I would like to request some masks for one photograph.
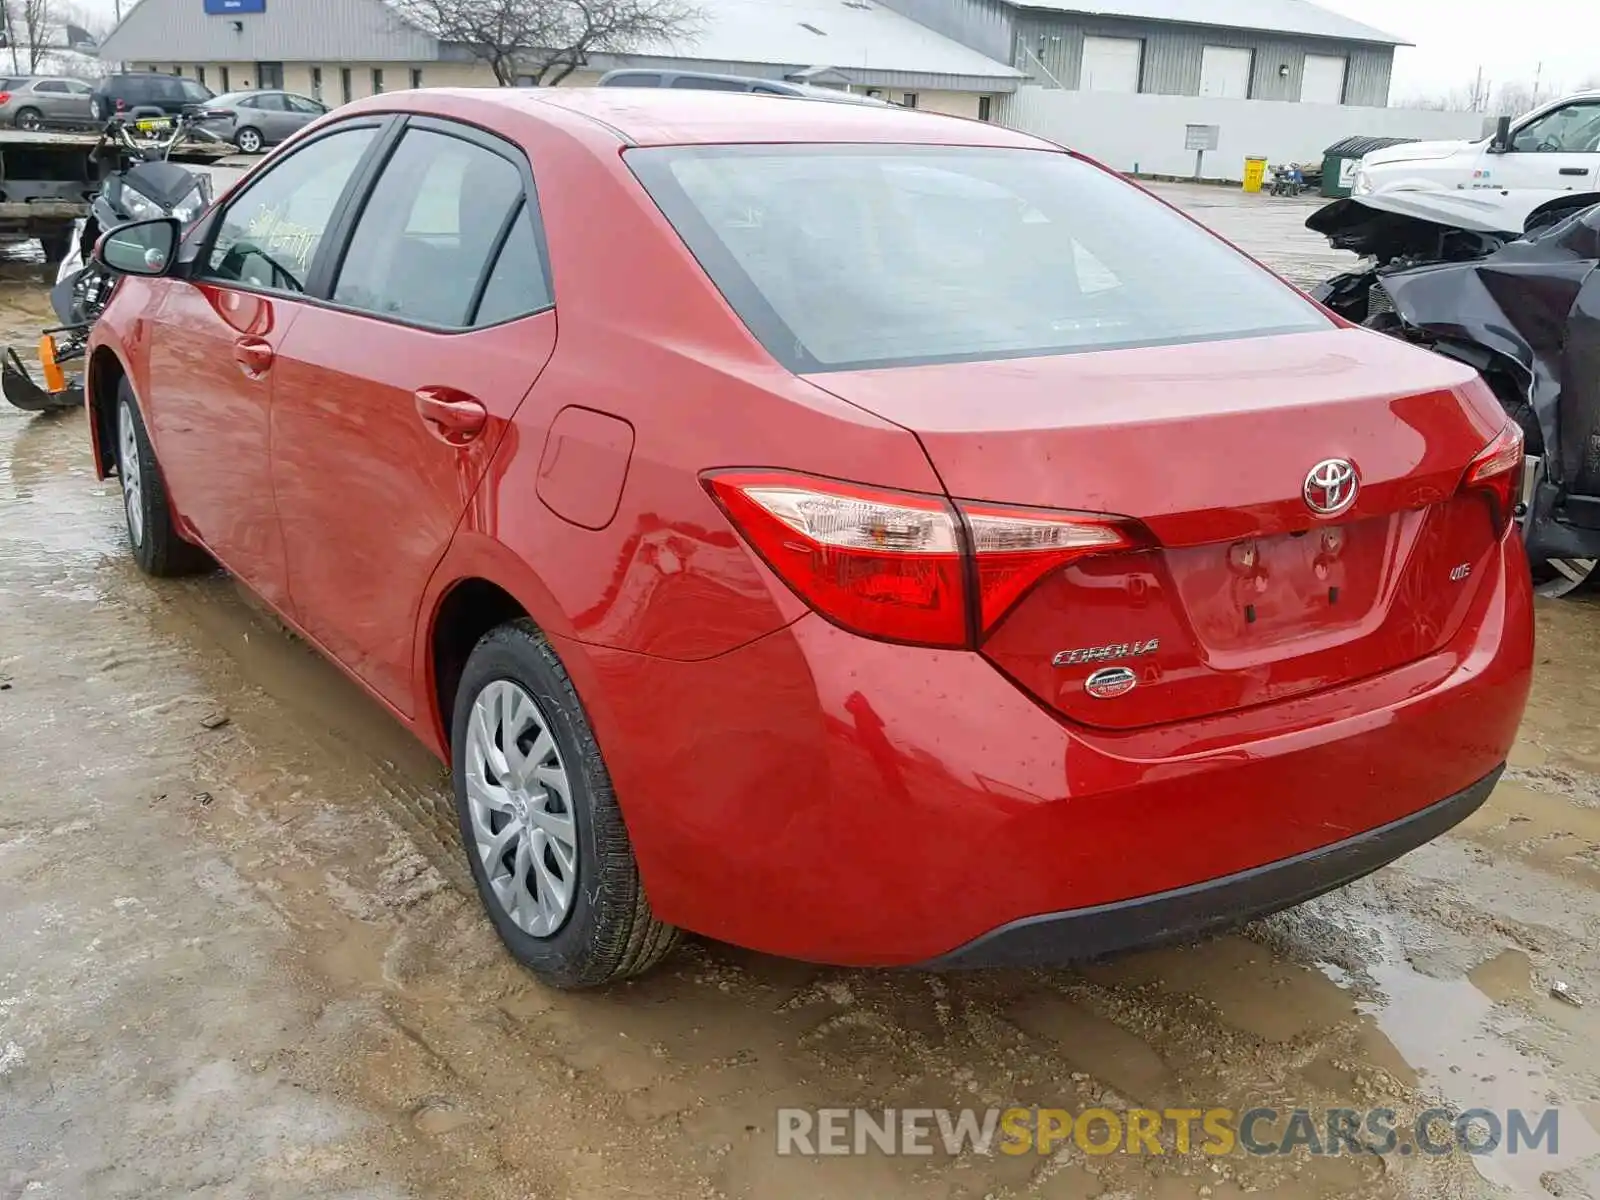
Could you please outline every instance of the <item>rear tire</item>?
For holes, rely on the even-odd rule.
[[[14,123],[17,128],[26,131],[37,131],[45,127],[41,111],[32,107],[24,107],[15,114]]]
[[[116,408],[111,424],[116,440],[118,472],[121,480],[129,545],[134,559],[143,572],[154,577],[175,577],[202,572],[213,564],[203,549],[183,539],[175,528],[164,483],[132,387],[125,378],[119,383]]]
[[[264,139],[262,134],[257,130],[251,127],[245,127],[237,132],[235,136],[235,142],[240,151],[245,154],[254,155],[261,153],[264,146]]]
[[[550,644],[531,622],[520,619],[487,633],[469,656],[456,696],[452,727],[452,777],[463,843],[477,890],[494,927],[511,954],[548,985],[570,989],[596,987],[647,971],[670,953],[679,940],[678,930],[655,919],[644,893],[632,848],[601,752],[570,679]]]

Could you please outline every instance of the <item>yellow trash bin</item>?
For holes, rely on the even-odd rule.
[[[1265,157],[1246,157],[1245,162],[1243,188],[1244,192],[1260,192],[1262,189],[1268,161]]]

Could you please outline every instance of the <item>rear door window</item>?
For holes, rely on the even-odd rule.
[[[1307,298],[1181,214],[1110,173],[1061,152],[953,147],[808,145],[660,148],[629,151],[627,161],[734,309],[775,358],[796,372],[1015,357],[1235,338],[1330,328],[1329,321]]]
[[[473,321],[475,326],[487,326],[535,313],[549,307],[552,301],[536,213],[525,208],[517,216],[492,270]]]
[[[415,127],[406,132],[377,181],[356,225],[332,295],[335,302],[377,315],[441,328],[462,329],[474,324],[487,274],[523,211],[525,192],[522,171],[508,158],[473,140]],[[515,295],[502,300],[496,292],[496,305],[517,307]],[[542,281],[536,257],[531,267]]]

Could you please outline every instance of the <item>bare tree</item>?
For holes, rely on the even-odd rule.
[[[1493,116],[1519,116],[1550,100],[1552,94],[1549,88],[1538,89],[1527,81],[1508,81],[1495,86],[1481,81],[1444,91],[1410,96],[1402,102],[1401,107],[1458,111],[1484,111]]]
[[[51,38],[57,27],[57,15],[54,10],[54,0],[21,0],[21,10],[27,44],[28,68],[30,73],[37,73],[41,59],[49,52]]]
[[[20,50],[13,10],[10,0],[0,0],[0,23],[3,27],[6,45],[10,50],[13,73],[21,73]]]
[[[590,62],[591,55],[641,52],[695,34],[704,17],[691,0],[390,0],[395,12],[406,22],[445,42],[461,45],[492,68],[500,86],[512,86],[524,77],[538,86],[554,86]]]
[[[1534,87],[1522,82],[1507,82],[1497,88],[1489,107],[1490,115],[1501,116],[1519,116],[1538,106],[1537,93]]]

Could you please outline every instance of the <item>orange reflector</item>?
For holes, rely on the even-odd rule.
[[[38,348],[38,353],[47,391],[53,395],[67,390],[64,373],[57,360],[55,343],[52,336],[47,334],[40,337]]]

